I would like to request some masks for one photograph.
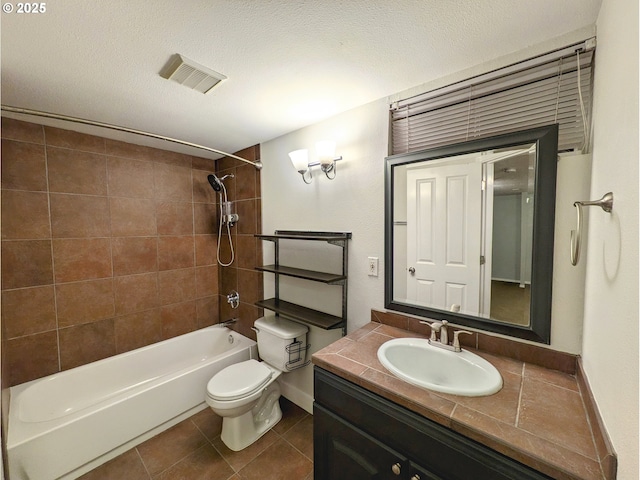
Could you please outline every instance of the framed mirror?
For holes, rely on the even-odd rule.
[[[558,126],[553,125],[385,158],[385,305],[388,309],[549,344],[550,340]]]

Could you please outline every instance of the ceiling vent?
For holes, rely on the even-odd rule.
[[[227,77],[180,55],[176,54],[160,74],[163,78],[175,81],[180,84],[204,94],[208,93],[218,84],[227,78]]]

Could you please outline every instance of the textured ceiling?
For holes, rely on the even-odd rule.
[[[602,0],[306,0],[300,1],[266,0],[56,0],[47,2],[45,14],[1,14],[2,104],[86,118],[177,138],[230,152],[266,141],[338,113],[594,24]],[[158,75],[176,52],[229,77],[206,96]]]

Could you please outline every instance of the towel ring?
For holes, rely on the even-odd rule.
[[[577,226],[576,230],[571,230],[570,248],[571,262],[573,266],[576,266],[579,260],[581,243],[582,227],[582,206],[599,206],[606,212],[611,212],[613,207],[613,193],[608,191],[601,199],[593,201],[577,201],[573,204],[577,212]]]

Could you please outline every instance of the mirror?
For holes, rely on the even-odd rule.
[[[411,153],[391,156],[385,160],[385,308],[540,342],[550,344],[551,298],[558,125],[534,129]]]

